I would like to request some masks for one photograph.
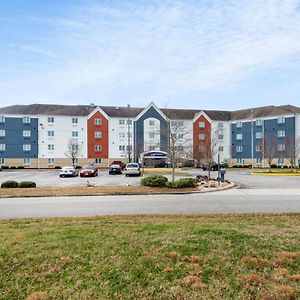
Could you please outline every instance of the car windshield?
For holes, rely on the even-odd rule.
[[[126,167],[129,168],[137,168],[140,166],[136,163],[130,163],[129,165],[128,163]]]
[[[94,168],[94,166],[84,166],[83,169],[86,170],[93,170]]]

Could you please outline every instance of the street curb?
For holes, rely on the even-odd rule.
[[[287,173],[268,173],[256,172],[252,172],[251,175],[258,176],[296,176],[294,177],[300,176],[300,173],[293,174]]]
[[[91,196],[89,197],[98,196],[124,196],[129,195],[127,196],[142,195],[177,195],[194,194],[198,194],[216,192],[235,188],[239,189],[240,185],[233,183],[231,183],[231,184],[223,188],[217,188],[210,190],[189,191],[185,192],[184,191],[180,192],[158,193],[160,192],[148,193],[121,193],[123,192],[117,193],[110,193],[86,194],[76,195],[72,194],[56,195],[40,195],[24,196],[20,195],[14,196],[10,195],[6,196],[4,195],[0,195],[0,199],[3,198],[36,198],[57,197],[84,197]]]

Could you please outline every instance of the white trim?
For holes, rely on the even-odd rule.
[[[139,120],[152,106],[159,114],[164,120],[168,120],[167,116],[164,114],[163,113],[155,104],[155,103],[151,101],[149,105],[140,112],[135,118],[135,121]],[[130,118],[133,119],[134,119],[134,118]]]

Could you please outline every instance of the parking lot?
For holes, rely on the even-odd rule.
[[[140,184],[141,177],[137,177],[133,176],[127,177],[123,175],[109,175],[107,169],[100,169],[98,177],[75,177],[59,178],[59,170],[28,170],[21,169],[23,170],[3,170],[0,174],[0,183],[1,183],[7,180],[14,180],[18,182],[23,181],[35,181],[38,187],[53,187],[76,186],[86,186],[88,183],[97,186],[123,186],[130,185],[132,186]],[[227,170],[225,178],[233,182],[241,184],[241,188],[253,189],[258,188],[277,189],[281,188],[294,189],[300,188],[300,177],[274,176],[251,176],[251,171],[231,170]],[[207,175],[207,173],[199,169],[189,169],[185,171],[191,173],[193,177],[199,174]],[[217,172],[211,172],[212,179],[217,177]],[[171,179],[171,175],[165,175],[170,179]]]

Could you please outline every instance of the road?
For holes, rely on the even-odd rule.
[[[197,194],[173,195],[112,196],[74,197],[21,198],[4,198],[0,199],[0,219],[31,217],[64,217],[83,216],[106,215],[160,214],[192,214],[215,213],[268,213],[291,212],[300,212],[300,189],[234,189],[225,191]]]

